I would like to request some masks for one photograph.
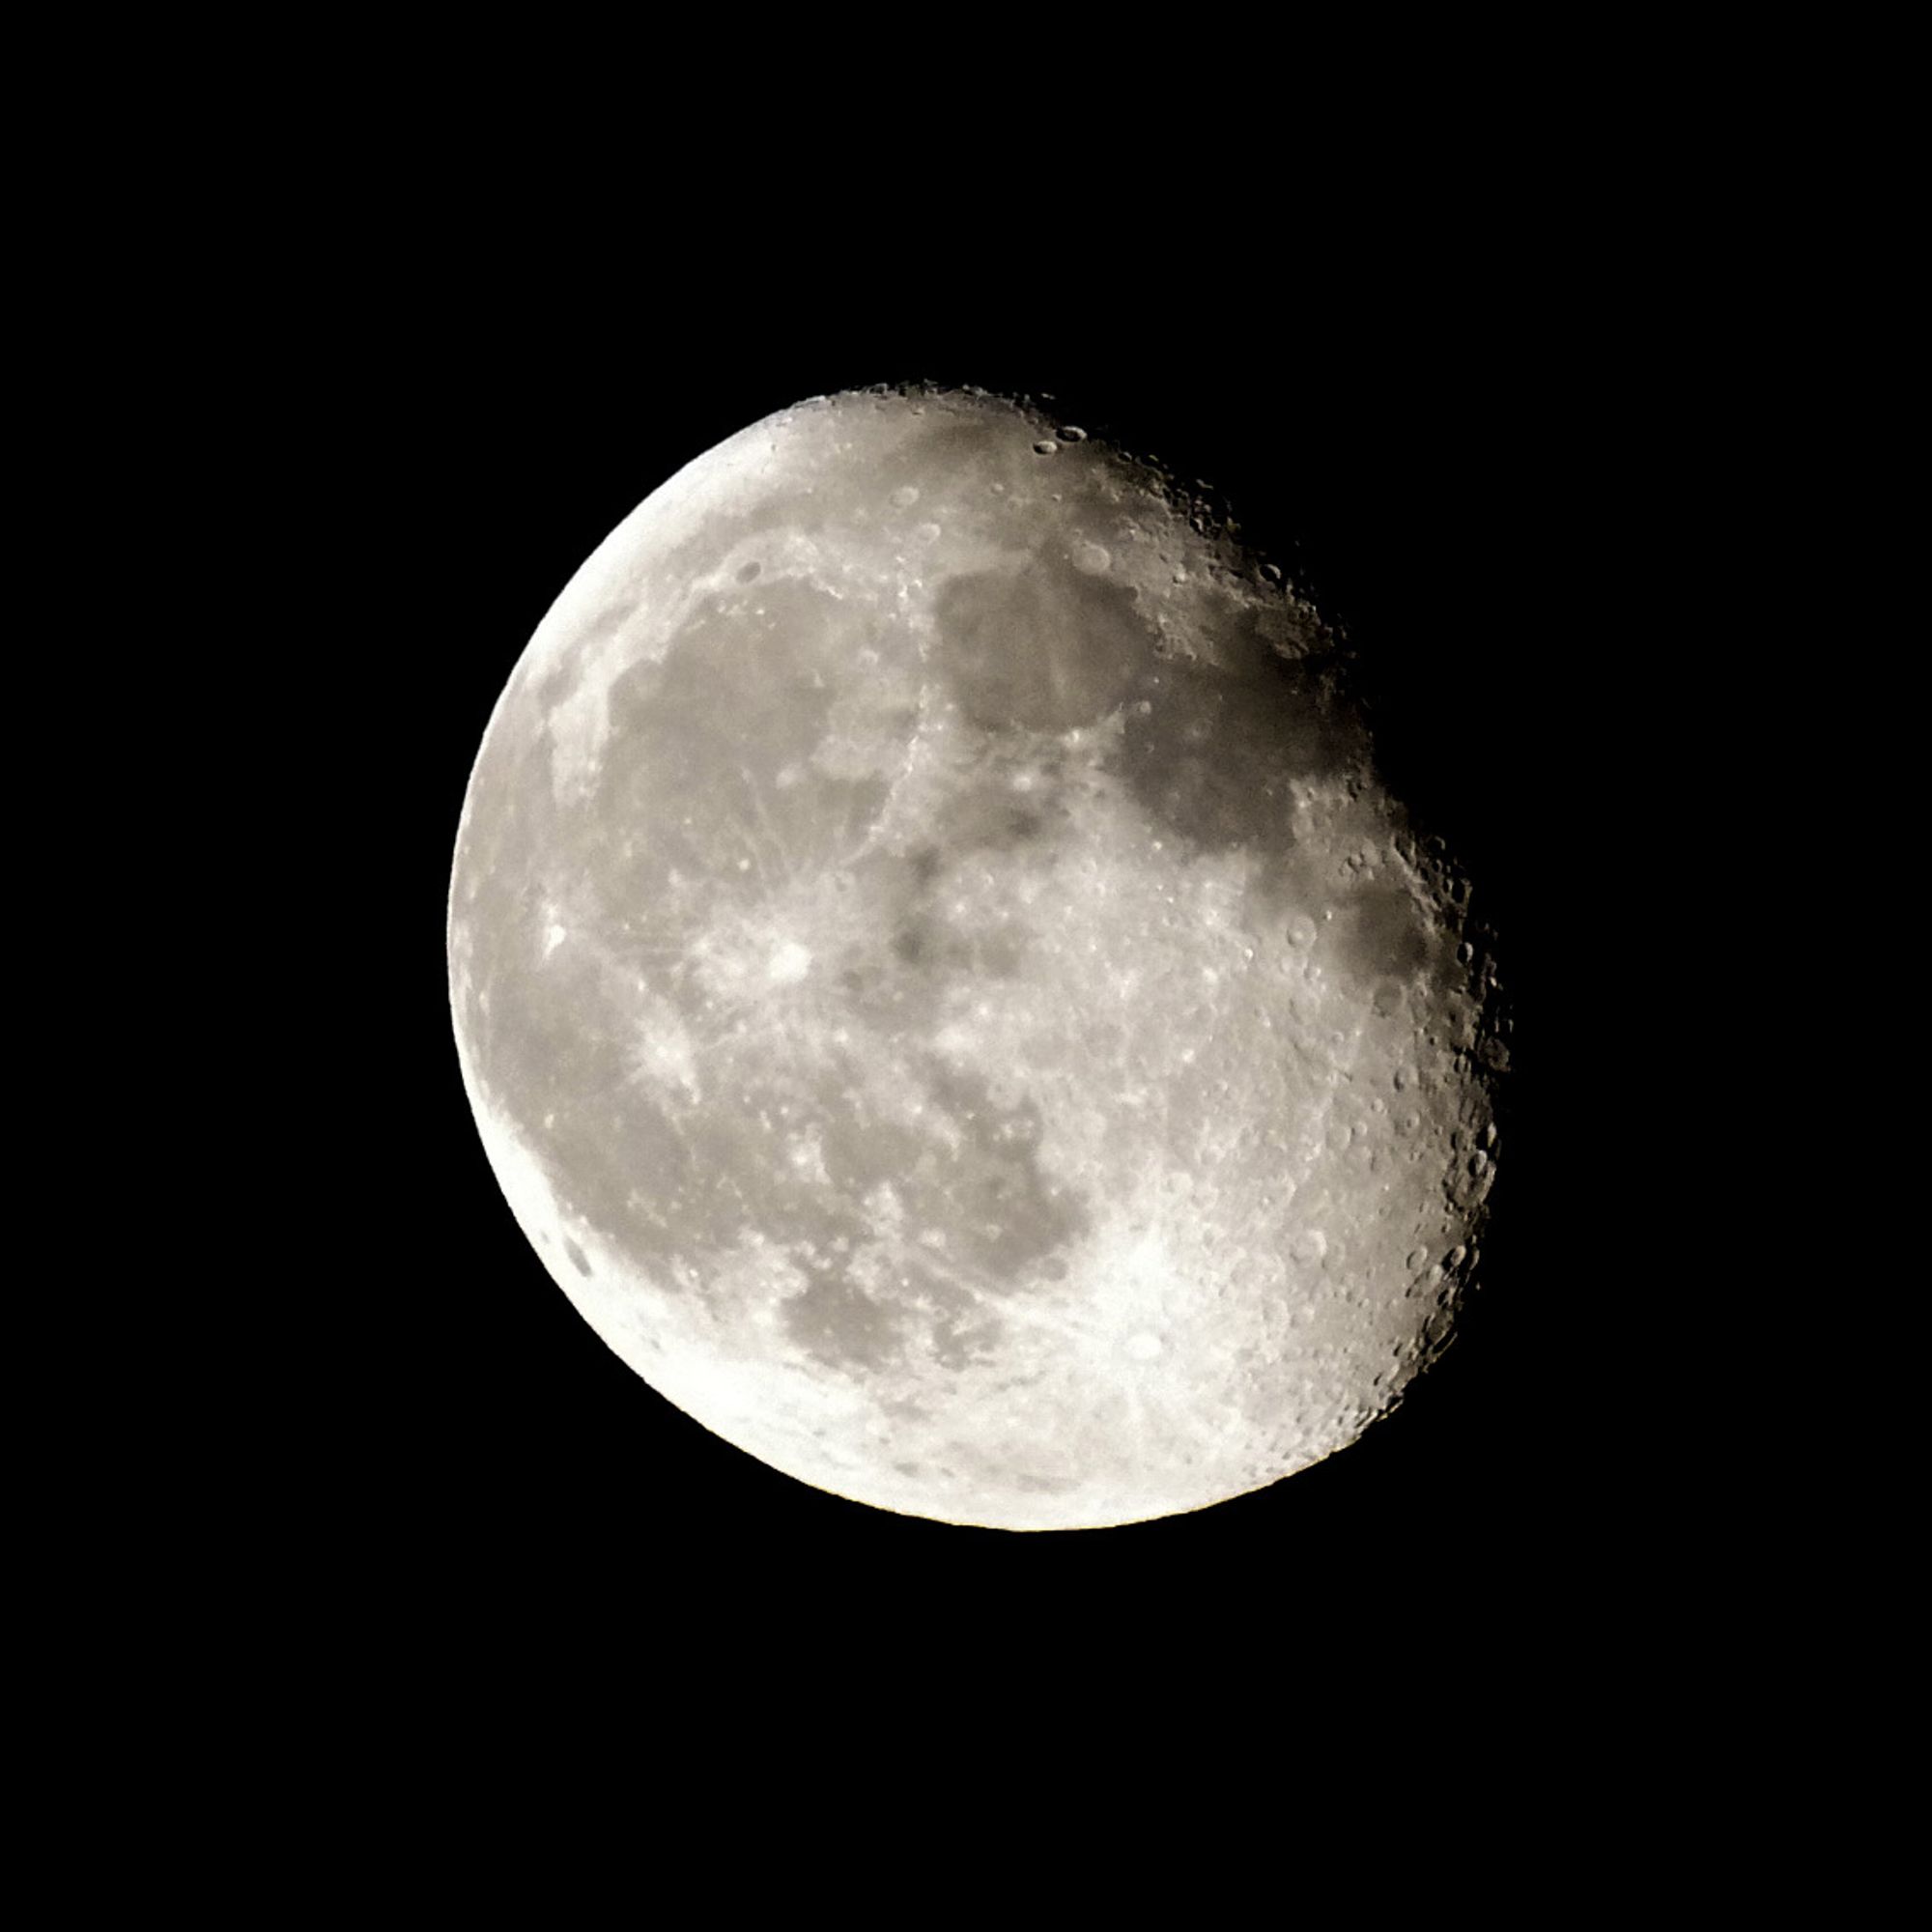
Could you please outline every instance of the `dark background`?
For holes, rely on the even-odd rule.
[[[1017,273],[904,249],[886,260],[812,260],[691,269],[552,290],[526,272],[402,276],[327,388],[346,416],[319,432],[355,445],[367,489],[347,534],[385,672],[363,716],[361,844],[347,867],[351,903],[377,901],[384,938],[352,964],[376,1118],[358,1116],[366,1181],[341,1196],[346,1426],[324,1485],[351,1568],[434,1623],[480,1604],[598,1627],[838,1630],[865,1650],[1039,1654],[1067,1673],[1101,1670],[1179,1626],[1196,1634],[1199,1670],[1239,1672],[1243,1642],[1371,1618],[1398,1645],[1558,1646],[1646,1535],[1628,1420],[1609,1397],[1605,1307],[1631,1263],[1603,1166],[1620,1046],[1595,1014],[1606,911],[1600,838],[1604,549],[1632,474],[1599,331],[1536,259],[1389,264],[1347,303],[1275,271],[1208,279],[1177,303],[1100,265]],[[1054,397],[1057,413],[1211,482],[1363,653],[1391,776],[1467,858],[1513,992],[1517,1035],[1482,1288],[1447,1358],[1353,1448],[1271,1489],[1193,1515],[1111,1530],[1020,1536],[897,1518],[801,1487],[715,1437],[657,1397],[603,1347],[552,1283],[508,1214],[472,1128],[450,1037],[442,949],[448,868],[468,773],[494,701],[546,606],[617,520],[684,463],[775,408],[846,386],[919,377]]]
[[[464,34],[413,66],[395,35],[302,30],[295,50],[193,48],[205,100],[135,51],[132,127],[92,92],[26,186],[23,220],[61,237],[19,304],[57,341],[20,363],[19,401],[49,407],[64,461],[28,491],[86,555],[25,559],[63,594],[64,701],[20,712],[29,753],[67,744],[73,697],[131,720],[158,768],[109,789],[87,853],[154,879],[154,903],[102,934],[119,1086],[91,1082],[71,1131],[116,1165],[89,1200],[141,1243],[140,1266],[74,1298],[95,1360],[154,1394],[132,1430],[97,1384],[64,1404],[55,1439],[103,1445],[91,1494],[29,1464],[73,1548],[113,1562],[43,1577],[91,1639],[57,1690],[76,1749],[102,1740],[69,1696],[122,1660],[181,1702],[153,1732],[172,1790],[211,1740],[211,1679],[260,1716],[229,1779],[322,1827],[290,1871],[355,1865],[372,1771],[397,1779],[401,1835],[429,1844],[439,1742],[579,1800],[611,1759],[738,1821],[793,1801],[842,1736],[866,1776],[830,1780],[851,1835],[819,1839],[802,1886],[849,1845],[872,1871],[880,1792],[902,1784],[946,1877],[1012,1839],[1134,1872],[1179,1792],[1247,1787],[1264,1847],[1303,1845],[1309,1775],[1375,1750],[1366,1815],[1438,1825],[1407,1747],[1432,1731],[1472,1774],[1486,1826],[1424,1842],[1534,1883],[1523,1812],[1494,1779],[1493,1717],[1529,1718],[1515,1779],[1601,1823],[1565,1876],[1597,1884],[1647,1844],[1715,1843],[1708,1790],[1660,1821],[1657,1772],[1699,1777],[1705,1686],[1748,1664],[1764,1604],[1702,1605],[1770,1503],[1768,1603],[1859,1589],[1856,1568],[1819,1566],[1785,1518],[1820,1413],[1860,1431],[1857,1377],[1762,1381],[1805,1399],[1796,1435],[1737,1421],[1767,1274],[1817,1274],[1816,1122],[1772,1101],[1787,1144],[1740,1214],[1720,1172],[1751,1093],[1705,1043],[1760,980],[1779,1021],[1743,1029],[1758,1074],[1856,1050],[1856,1029],[1802,999],[1812,953],[1837,939],[1807,854],[1796,896],[1745,883],[1741,856],[1784,857],[1834,780],[1780,732],[1775,781],[1731,785],[1720,762],[1763,682],[1828,689],[1839,578],[1805,527],[1844,467],[1766,462],[1775,557],[1743,565],[1720,527],[1739,471],[1788,441],[1793,379],[1823,376],[1819,419],[1863,414],[1856,351],[1819,345],[1804,303],[1865,330],[1863,185],[1821,173],[1809,71],[1766,87],[1747,51],[1688,65],[1677,30],[1494,45],[1462,17],[1347,67],[1302,42],[1302,21],[1079,21],[1065,51],[1031,23],[980,20],[797,22],[817,62],[739,15],[696,58],[660,27],[642,59],[580,29],[551,73],[513,21],[492,76]],[[542,611],[618,519],[682,464],[771,410],[842,385],[919,375],[1037,392],[1227,490],[1376,668],[1390,770],[1464,849],[1517,999],[1516,1054],[1483,1287],[1452,1354],[1354,1448],[1259,1495],[1123,1530],[1016,1537],[894,1518],[800,1488],[675,1414],[597,1342],[529,1254],[475,1142],[449,1036],[442,924],[456,817],[489,709]],[[589,1747],[501,1761],[507,1686],[588,1723]],[[1069,1768],[1101,1740],[1125,1790],[1100,1839],[1060,1822]],[[143,1211],[121,1118],[143,1114],[168,1142],[162,1201]],[[933,1770],[990,1756],[975,1807],[930,1799]],[[723,1744],[718,1776],[663,1747],[669,1713]],[[1717,908],[1724,944],[1701,979],[1690,901]],[[1779,1721],[1789,1656],[1747,1690]],[[1713,1414],[1726,1459],[1713,1469],[1685,1446]],[[313,1804],[279,1776],[294,1755],[321,1780]],[[1668,1701],[1626,1699],[1654,1656]],[[1722,809],[1699,824],[1689,796],[1707,772]],[[1776,611],[1732,609],[1754,574]],[[1835,1368],[1844,1336],[1801,1330]],[[189,825],[148,824],[185,792]],[[150,968],[183,966],[180,1007]]]

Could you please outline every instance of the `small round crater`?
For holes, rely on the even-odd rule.
[[[1060,445],[1057,441],[1051,439],[1042,439],[1033,443],[1033,450],[1037,455],[1047,456],[1057,453]]]
[[[920,491],[915,487],[908,485],[897,488],[891,493],[890,500],[894,506],[903,509],[911,507],[919,500]]]
[[[1384,977],[1377,981],[1372,994],[1372,1008],[1378,1016],[1389,1017],[1401,1009],[1406,999],[1407,989],[1404,982],[1392,977]]]
[[[750,583],[760,575],[761,565],[755,561],[751,561],[742,566],[736,574],[736,581],[742,583]]]
[[[1059,429],[1057,433],[1059,440],[1063,443],[1073,444],[1086,440],[1088,433],[1083,428],[1076,426],[1065,426]]]

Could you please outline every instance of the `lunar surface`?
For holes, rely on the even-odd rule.
[[[1284,1478],[1351,1442],[1443,1348],[1471,1274],[1496,1151],[1492,1100],[1507,1057],[1492,965],[1468,918],[1468,882],[1383,784],[1339,639],[1189,489],[1031,406],[967,390],[907,389],[820,397],[753,425],[665,482],[587,560],[540,626],[500,696],[474,766],[458,831],[447,930],[453,1029],[487,1157],[537,1255],[599,1336],[663,1396],[730,1443],[803,1482],[892,1512],[1017,1530],[1106,1526],[1199,1508]]]

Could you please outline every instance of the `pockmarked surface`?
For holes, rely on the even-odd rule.
[[[1467,921],[1469,883],[1383,786],[1339,645],[1313,610],[1170,477],[1027,407],[976,392],[912,390],[821,397],[748,428],[667,481],[585,562],[524,652],[488,727],[461,817],[448,915],[449,986],[462,1070],[489,1160],[537,1254],[596,1332],[657,1391],[731,1443],[800,1480],[888,1510],[1010,1529],[1101,1526],[1194,1509],[1273,1482],[1352,1441],[1444,1346],[1472,1266],[1496,1151],[1492,1092],[1507,1062],[1492,965]]]

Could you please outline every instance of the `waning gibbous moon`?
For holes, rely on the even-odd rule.
[[[1494,1158],[1493,1085],[1506,1058],[1492,967],[1467,928],[1468,882],[1384,786],[1340,645],[1313,609],[1162,472],[1019,402],[929,387],[838,394],[777,412],[695,460],[630,514],[577,573],[531,639],[491,718],[462,809],[448,909],[449,985],[461,1068],[489,1161],[536,1253],[598,1335],[658,1392],[728,1442],[800,1481],[891,1512],[1016,1530],[1113,1525],[1200,1508],[1282,1479],[1353,1441],[1443,1348],[1471,1271]]]

